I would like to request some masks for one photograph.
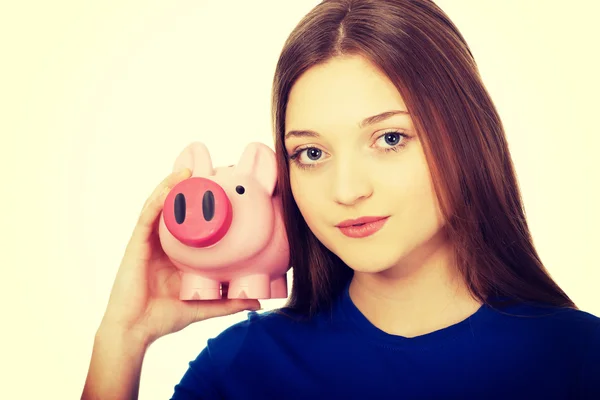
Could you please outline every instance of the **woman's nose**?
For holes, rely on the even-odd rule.
[[[337,166],[336,172],[333,179],[332,185],[334,198],[337,203],[345,205],[353,205],[364,198],[368,198],[372,193],[372,186],[369,179],[369,175],[366,167],[359,162],[350,160],[350,161]]]

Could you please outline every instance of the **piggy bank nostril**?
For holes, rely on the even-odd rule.
[[[243,186],[239,185],[237,186],[236,187],[236,191],[238,194],[242,194],[245,193],[245,188]]]
[[[215,214],[215,206],[214,195],[211,190],[207,190],[204,195],[203,197],[202,204],[203,215],[205,220],[210,222],[213,218]]]
[[[160,226],[167,229],[169,235],[177,242],[185,246],[197,248],[210,246],[221,240],[228,232],[232,221],[233,209],[230,196],[219,183],[210,179],[197,176],[184,180],[170,190],[164,202],[163,218],[164,224]]]
[[[182,224],[185,220],[186,214],[186,202],[185,197],[182,193],[178,193],[175,198],[174,203],[174,212],[176,221],[178,224]]]

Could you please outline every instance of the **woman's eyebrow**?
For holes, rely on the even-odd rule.
[[[372,116],[368,117],[362,120],[358,125],[360,129],[383,121],[396,115],[409,115],[409,112],[404,110],[391,110]],[[293,137],[319,137],[320,135],[316,132],[312,130],[291,130],[286,133],[283,140]]]

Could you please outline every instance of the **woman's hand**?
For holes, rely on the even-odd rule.
[[[99,329],[111,332],[125,332],[130,336],[137,338],[146,345],[167,334],[178,331],[192,323],[214,317],[231,314],[247,309],[260,309],[260,303],[254,299],[231,299],[192,301],[179,301],[180,278],[178,270],[167,257],[161,246],[158,235],[158,221],[166,196],[173,186],[185,179],[189,178],[191,174],[189,168],[179,172],[171,174],[160,183],[145,203],[125,252],[112,289],[106,311]]]

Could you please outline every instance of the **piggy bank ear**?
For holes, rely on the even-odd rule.
[[[177,171],[184,168],[188,168],[192,171],[192,176],[200,176],[202,177],[215,175],[210,154],[207,147],[202,142],[193,142],[186,147],[178,156],[173,166],[173,171]]]
[[[234,172],[236,174],[249,175],[256,179],[265,189],[272,196],[277,180],[277,169],[275,155],[274,151],[266,145],[261,143],[256,142],[247,145],[238,163],[235,167]]]

